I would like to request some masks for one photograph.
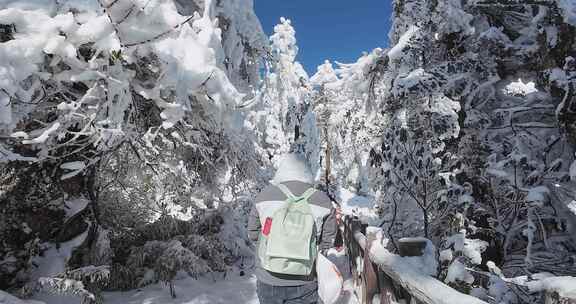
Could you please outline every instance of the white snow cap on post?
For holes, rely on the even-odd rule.
[[[288,181],[299,181],[309,183],[313,183],[314,180],[313,175],[308,167],[304,158],[298,154],[293,153],[283,155],[280,159],[278,169],[274,177],[273,182],[276,183],[280,183]]]

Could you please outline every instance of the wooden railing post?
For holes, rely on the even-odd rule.
[[[385,304],[389,304],[396,303],[396,291],[392,280],[371,261],[369,253],[372,241],[376,238],[373,233],[365,237],[366,229],[367,225],[364,224],[356,217],[345,216],[344,219],[344,241],[347,247],[351,270],[355,284],[358,288],[357,295],[362,304],[371,304],[376,294],[380,295],[380,303]],[[362,263],[361,272],[358,272],[359,267],[357,258],[361,258]]]
[[[371,240],[373,236],[367,236],[362,232],[366,227],[358,218],[345,216],[343,222],[343,236],[346,247],[352,273],[357,290],[357,297],[365,304],[371,304],[376,293],[380,292],[380,302],[385,304],[398,302],[397,299],[409,300],[409,303],[434,304],[488,304],[477,298],[461,293],[440,281],[409,266],[397,255],[393,254],[382,248],[376,253],[370,247],[377,244]],[[399,240],[399,246],[402,256],[422,256],[429,240],[422,238],[408,238]],[[377,284],[377,290],[375,294],[374,290],[373,277],[366,276],[372,269],[372,276],[376,272]]]

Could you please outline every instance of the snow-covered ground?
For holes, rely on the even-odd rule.
[[[353,215],[357,216],[364,222],[371,224],[376,224],[378,220],[378,217],[375,212],[375,204],[373,200],[367,197],[357,195],[347,189],[341,188],[339,191],[339,196],[341,204],[341,210],[343,214],[348,215]]]
[[[161,283],[150,285],[140,289],[123,292],[103,292],[104,304],[225,304],[234,303],[255,304],[259,304],[256,294],[256,281],[255,277],[251,275],[241,276],[237,274],[230,274],[227,278],[214,280],[207,277],[196,280],[190,277],[174,281],[174,286],[177,297],[172,299],[168,286]],[[34,298],[47,304],[78,304],[81,300],[76,297],[68,297],[40,294]]]
[[[57,245],[52,243],[45,243],[43,245],[46,250],[42,256],[38,256],[34,258],[34,263],[39,266],[32,272],[31,279],[36,280],[42,277],[53,277],[65,270],[65,266],[67,261],[70,257],[74,248],[82,244],[87,236],[87,232],[84,232],[68,241]],[[65,202],[66,208],[66,219],[69,219],[87,207],[89,201],[83,198],[70,200]]]
[[[199,280],[195,280],[191,278],[187,278],[176,282],[175,287],[177,298],[173,299],[170,295],[167,286],[160,284],[155,284],[139,290],[124,292],[105,293],[105,299],[106,303],[115,304],[146,304],[150,303],[183,304],[222,304],[235,303],[258,304],[258,299],[256,293],[256,280],[254,276],[240,276],[234,274],[223,280],[214,281],[208,278],[203,278]]]
[[[31,279],[36,280],[42,277],[53,277],[64,271],[67,260],[69,259],[74,248],[80,245],[85,239],[88,233],[84,232],[67,242],[60,243],[58,248],[55,244],[45,244],[49,246],[42,256],[39,256],[34,259],[34,263],[39,266],[32,272]]]
[[[177,297],[172,299],[167,286],[161,283],[150,285],[140,289],[124,292],[107,292],[103,293],[105,304],[233,304],[259,304],[256,292],[256,279],[251,273],[240,277],[238,273],[229,273],[225,279],[218,278],[214,280],[208,277],[204,277],[197,280],[189,277],[174,281],[174,286]],[[335,263],[341,272],[345,280],[342,294],[337,304],[359,304],[354,294],[353,285],[347,259],[343,251],[330,250],[329,259]],[[78,304],[81,299],[74,297],[67,297],[42,294],[38,294],[33,301],[13,302],[20,304],[36,304],[40,301],[46,304]]]

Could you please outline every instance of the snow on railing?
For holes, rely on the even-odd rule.
[[[364,304],[378,303],[387,304],[396,303],[401,299],[405,299],[409,303],[439,304],[488,304],[477,298],[461,293],[431,276],[424,271],[407,262],[405,257],[390,253],[379,242],[375,242],[371,235],[366,236],[362,231],[364,227],[356,217],[344,217],[343,236],[347,248],[355,283],[359,300]],[[405,248],[399,251],[409,255],[421,255],[427,241],[415,239],[398,245]]]

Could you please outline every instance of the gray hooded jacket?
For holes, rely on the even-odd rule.
[[[287,198],[285,194],[273,184],[280,183],[284,185],[296,196],[302,195],[307,190],[313,187],[312,182],[312,178],[303,160],[294,154],[289,154],[284,157],[274,179],[272,184],[266,187],[256,198],[250,214],[248,225],[248,231],[249,237],[258,249],[258,244],[259,236],[261,232],[263,213],[270,213],[267,209],[276,207]],[[335,211],[327,194],[321,191],[316,191],[309,200],[314,213],[317,217],[318,244],[321,251],[332,247],[336,236],[337,230]],[[315,279],[315,274],[306,277],[289,275],[282,275],[269,272],[261,267],[258,256],[256,253],[255,275],[260,282],[270,285],[277,286],[293,286],[304,285]]]

